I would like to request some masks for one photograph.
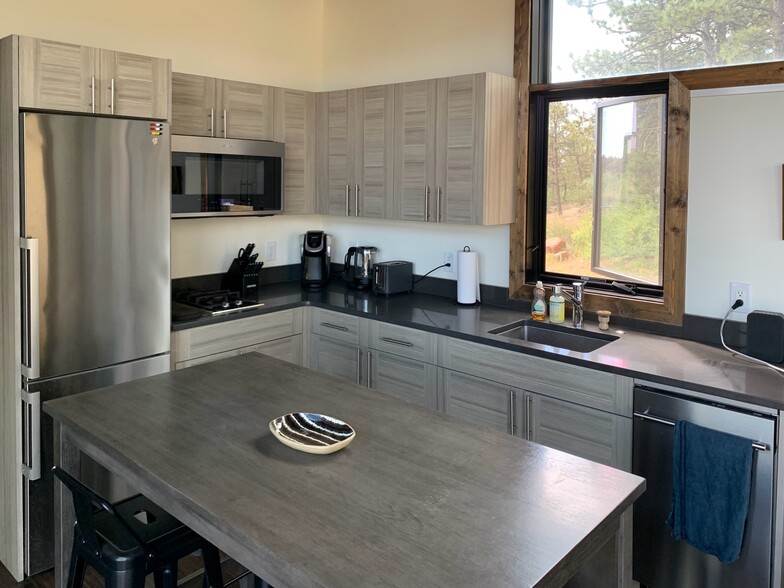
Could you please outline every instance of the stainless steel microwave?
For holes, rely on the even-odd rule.
[[[225,216],[261,216],[281,213],[283,208],[283,166],[284,144],[270,141],[246,140],[174,135],[171,139],[172,195],[171,211],[174,218]]]

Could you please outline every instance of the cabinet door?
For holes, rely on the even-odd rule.
[[[293,336],[266,342],[256,345],[253,351],[292,363],[299,365],[303,365],[303,338],[301,334]]]
[[[284,182],[284,214],[312,214],[316,212],[315,167],[315,138],[316,94],[311,92],[276,88],[274,92],[274,140],[285,143]]]
[[[218,130],[215,95],[216,89],[216,79],[188,74],[172,73],[172,99],[171,130],[172,134],[203,136],[215,136]]]
[[[527,412],[526,426],[528,439],[547,446],[600,463],[628,471],[631,467],[632,433],[632,419],[536,394],[527,392],[525,396]]]
[[[364,350],[356,345],[321,335],[311,334],[310,368],[361,385],[365,385],[364,369],[363,371]]]
[[[402,220],[417,220],[421,221],[436,220],[432,216],[435,206],[434,200],[436,160],[435,156],[436,134],[436,79],[397,84],[395,123],[394,179],[395,187],[395,217]]]
[[[76,112],[100,112],[97,102],[99,90],[97,86],[98,67],[98,50],[82,46],[26,37],[19,37],[19,105],[23,107]]]
[[[437,189],[433,197],[436,201],[436,222],[468,224],[481,223],[481,212],[478,206],[481,202],[484,144],[484,75],[478,74],[438,79]]]
[[[161,119],[165,120],[169,118],[170,66],[171,62],[167,60],[121,52],[102,50],[100,54],[100,86],[99,101],[102,113],[124,116]]]
[[[273,136],[273,87],[237,81],[219,80],[217,92],[219,112],[216,116],[220,123],[216,131],[216,136],[241,139],[272,140]]]
[[[400,399],[436,410],[438,406],[437,398],[438,368],[430,364],[388,353],[372,350],[368,350],[367,355],[367,372],[369,376],[368,387]]]
[[[350,138],[349,119],[349,91],[334,91],[319,94],[317,118],[319,128],[317,134],[317,184],[319,213],[340,216],[353,216],[355,208],[353,200],[354,194],[352,183],[353,175],[353,152]]]
[[[450,370],[441,369],[439,383],[441,395],[441,409],[448,414],[473,423],[518,436],[525,436],[520,427],[521,419],[520,401],[521,396],[516,389],[491,381]]]
[[[360,111],[351,120],[358,120],[356,132],[357,141],[356,154],[354,158],[355,184],[355,216],[378,218],[391,218],[393,214],[393,199],[394,111],[395,85],[361,88],[352,92],[357,92],[356,108]]]

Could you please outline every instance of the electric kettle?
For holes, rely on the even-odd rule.
[[[371,246],[360,246],[349,248],[345,256],[344,265],[344,278],[348,286],[355,289],[367,289],[372,286],[373,276],[373,266],[378,248]]]

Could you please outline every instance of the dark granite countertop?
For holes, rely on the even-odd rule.
[[[173,322],[172,327],[174,331],[308,305],[447,335],[524,353],[628,376],[654,383],[663,384],[777,409],[784,409],[784,377],[763,366],[759,366],[735,357],[725,350],[696,342],[648,334],[627,329],[614,329],[611,321],[609,334],[619,335],[618,339],[590,353],[582,353],[525,342],[500,335],[489,334],[489,330],[531,316],[527,313],[488,305],[465,307],[446,297],[418,293],[381,296],[365,291],[350,290],[338,281],[321,290],[305,290],[296,282],[283,282],[261,286],[259,298],[265,304],[261,308],[215,317],[204,315],[188,322]],[[584,330],[599,332],[596,323],[587,321]]]

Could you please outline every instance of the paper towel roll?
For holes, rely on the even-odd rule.
[[[465,304],[473,304],[480,299],[479,275],[478,264],[478,254],[467,247],[464,250],[457,253],[457,297],[458,303]]]

